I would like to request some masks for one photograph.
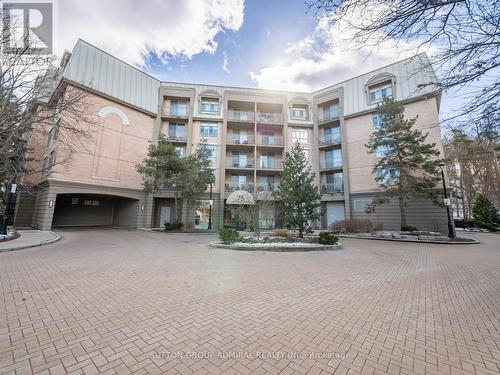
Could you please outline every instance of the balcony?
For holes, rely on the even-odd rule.
[[[320,170],[333,169],[338,169],[342,168],[342,161],[340,160],[324,160],[320,162]]]
[[[283,137],[281,136],[274,136],[264,135],[260,134],[258,137],[258,145],[261,146],[275,146],[282,147],[283,145]]]
[[[254,191],[254,185],[252,184],[225,184],[225,192],[232,192],[240,190],[246,191],[250,193],[253,193]]]
[[[226,160],[226,168],[231,169],[253,169],[253,156],[249,156],[247,160],[228,158]]]
[[[279,185],[278,183],[269,183],[267,184],[257,184],[257,192],[259,193],[268,192],[272,192],[277,190]]]
[[[259,165],[259,169],[270,170],[282,170],[283,168],[283,163],[281,159],[260,159]]]
[[[326,183],[321,185],[321,193],[324,194],[343,194],[343,184]]]
[[[255,144],[255,140],[253,135],[248,135],[244,137],[240,136],[233,135],[228,138],[227,143],[229,145],[247,145],[251,146]]]
[[[333,112],[328,112],[318,115],[318,124],[323,124],[340,120],[340,113],[337,111]]]
[[[319,139],[319,146],[337,145],[341,143],[341,139],[340,135],[336,136],[326,136]]]
[[[228,109],[228,116],[227,114],[228,121],[233,122],[250,123],[254,123],[255,118],[254,113],[253,111],[236,110],[232,109]]]
[[[272,112],[258,112],[257,115],[257,123],[264,124],[283,124],[283,115],[282,113]]]
[[[186,119],[189,117],[187,108],[179,108],[174,106],[169,108],[164,108],[162,112],[162,117],[166,118],[175,119]]]

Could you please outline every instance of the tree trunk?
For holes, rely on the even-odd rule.
[[[399,206],[401,218],[401,227],[405,226],[407,225],[406,220],[406,215],[404,203],[404,199],[402,195],[403,194],[400,194],[399,199]]]
[[[303,238],[303,230],[304,230],[303,226],[299,226],[299,236],[297,237],[302,238]]]

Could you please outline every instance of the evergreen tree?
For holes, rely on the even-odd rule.
[[[143,176],[143,187],[146,192],[153,192],[164,189],[171,189],[174,193],[174,214],[177,222],[181,221],[178,205],[179,197],[188,200],[194,199],[195,196],[204,192],[210,182],[211,175],[209,155],[210,157],[210,151],[205,143],[200,144],[196,150],[191,154],[185,157],[179,155],[176,150],[174,145],[170,142],[161,134],[158,143],[150,145],[147,156],[142,163],[136,166],[137,171]]]
[[[420,197],[430,198],[438,205],[436,187],[440,179],[439,165],[441,161],[439,152],[435,147],[435,143],[425,143],[428,134],[413,128],[417,118],[405,119],[404,114],[404,105],[391,98],[385,98],[383,102],[379,105],[377,111],[380,120],[378,127],[371,135],[369,141],[365,146],[369,152],[378,156],[373,171],[376,175],[376,179],[382,190],[379,196],[374,201],[368,211],[374,211],[376,206],[385,202],[387,197],[398,197],[402,228],[407,226],[406,217],[406,201]]]
[[[474,203],[473,210],[473,216],[476,223],[479,227],[494,231],[496,230],[499,224],[499,218],[497,209],[493,203],[484,195],[480,194],[477,197]]]
[[[305,230],[308,226],[309,222],[319,218],[318,210],[320,197],[318,189],[314,184],[314,173],[311,173],[311,168],[308,163],[303,149],[298,142],[292,148],[291,152],[286,154],[283,163],[284,168],[280,185],[274,193],[274,197],[283,210],[284,216],[284,222],[287,227],[298,230],[301,239]]]

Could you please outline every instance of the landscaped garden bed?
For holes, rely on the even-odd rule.
[[[259,251],[274,251],[278,252],[297,251],[313,251],[338,250],[343,248],[342,244],[338,242],[338,237],[329,232],[322,232],[317,236],[311,235],[301,238],[294,236],[287,229],[278,229],[272,232],[270,236],[259,237],[253,236],[241,236],[236,230],[229,228],[225,228],[218,232],[220,241],[211,242],[209,246],[236,250]]]
[[[423,231],[413,227],[409,226],[400,231],[388,230],[384,230],[380,224],[374,223],[366,219],[352,219],[335,222],[330,228],[338,237],[352,238],[369,239],[397,241],[431,243],[456,244],[471,244],[480,243],[476,239],[461,237],[455,237],[451,239],[447,236],[435,231]]]

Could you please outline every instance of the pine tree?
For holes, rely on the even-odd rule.
[[[497,209],[493,203],[484,195],[480,194],[477,197],[474,203],[473,210],[473,216],[476,223],[479,227],[494,231],[496,230],[499,224],[499,218]]]
[[[191,154],[185,157],[180,156],[177,152],[174,145],[161,135],[157,144],[150,145],[147,156],[142,163],[136,166],[137,171],[142,175],[143,181],[143,187],[146,192],[154,192],[162,189],[169,188],[174,192],[174,208],[176,221],[180,223],[180,212],[178,208],[178,200],[181,198],[188,200],[194,199],[196,195],[204,192],[210,182],[211,174],[209,157],[210,153],[205,143],[200,144],[196,150]]]
[[[291,152],[286,154],[283,163],[284,171],[283,169],[281,182],[274,195],[275,199],[282,209],[284,215],[283,219],[286,226],[293,229],[298,229],[300,238],[302,238],[305,230],[309,225],[309,222],[319,218],[318,210],[320,197],[318,189],[314,184],[314,176],[308,163],[303,149],[298,142],[292,148]]]
[[[428,135],[419,130],[413,128],[417,118],[408,119],[404,118],[404,105],[391,98],[385,98],[377,110],[380,120],[379,127],[371,135],[369,141],[365,146],[370,153],[378,155],[373,171],[376,175],[376,179],[382,191],[374,201],[369,210],[374,211],[376,206],[385,202],[387,197],[398,197],[402,228],[407,227],[406,216],[406,201],[421,197],[429,198],[438,205],[436,187],[440,180],[439,167],[441,160],[435,143],[425,143]]]

